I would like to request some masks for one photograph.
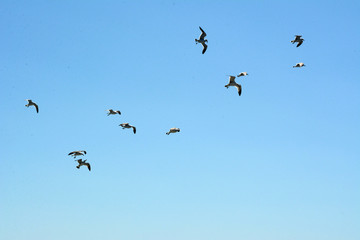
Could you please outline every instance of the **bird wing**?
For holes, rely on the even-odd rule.
[[[242,88],[240,84],[237,84],[236,87],[238,91],[239,96],[241,96]]]
[[[231,83],[235,83],[235,78],[237,77],[233,76],[229,76],[229,85]]]
[[[298,41],[302,36],[303,35],[295,35],[295,41]]]
[[[87,151],[83,150],[79,152],[84,152],[82,153],[86,154],[86,152]]]
[[[118,109],[118,111],[116,111],[120,116],[121,114],[121,113]]]
[[[296,47],[299,47],[303,42],[303,40],[300,40],[297,45]]]
[[[75,153],[75,151],[71,152],[67,155],[71,155]]]
[[[89,163],[84,164],[87,166],[89,171],[91,171],[91,167]]]
[[[37,104],[35,103],[32,104],[35,106],[37,113],[39,112],[39,109]]]
[[[203,49],[202,54],[204,54],[205,53],[207,49],[207,46],[204,42],[200,43],[203,45]]]
[[[199,39],[204,40],[204,39],[206,36],[207,35],[201,27],[199,26],[200,29],[202,33],[201,34],[199,38]]]
[[[136,134],[136,128],[133,126],[132,126],[134,134]]]

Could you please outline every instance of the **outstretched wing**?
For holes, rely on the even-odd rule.
[[[39,109],[37,104],[35,103],[32,104],[35,106],[37,113],[39,113]]]
[[[204,39],[206,36],[207,35],[201,27],[199,26],[200,29],[202,33],[201,34],[199,38],[200,39],[204,40]]]
[[[136,134],[136,129],[133,125],[132,127],[133,129],[133,133]]]
[[[202,54],[204,54],[205,53],[207,49],[207,46],[204,42],[200,43],[203,45],[203,49]]]
[[[237,77],[233,76],[229,76],[229,84],[234,83],[235,83],[235,78]]]
[[[299,47],[303,42],[303,40],[300,40],[297,45],[296,47]]]
[[[89,163],[85,164],[87,165],[89,171],[91,171],[91,167]]]
[[[240,84],[236,85],[236,87],[238,91],[239,96],[241,96],[242,88]]]

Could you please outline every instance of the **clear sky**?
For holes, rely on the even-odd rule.
[[[71,1],[3,1],[0,5],[0,97],[2,111],[0,122],[0,240],[70,240],[77,239],[176,240],[358,240],[360,236],[360,44],[360,1]],[[93,165],[91,173],[85,168],[75,169],[76,162],[67,155],[70,151],[87,149],[86,159]],[[235,88],[225,89],[229,73],[234,75],[244,71],[250,74],[237,80],[243,87],[242,96],[238,96]],[[200,36],[199,25],[207,32],[208,51],[202,56],[202,47],[193,41]],[[298,48],[290,43],[295,34],[301,34],[306,41]],[[117,125],[127,122],[137,127],[137,135]],[[32,108],[25,108],[27,98],[39,104],[39,114]],[[122,116],[107,116],[105,111],[110,108],[122,111]],[[170,127],[178,127],[182,132],[166,136]],[[297,62],[305,62],[306,68],[292,68]]]

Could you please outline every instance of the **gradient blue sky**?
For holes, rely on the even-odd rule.
[[[0,240],[122,239],[131,240],[304,240],[358,240],[360,236],[360,96],[360,27],[360,1],[196,1],[6,1],[0,1],[0,99],[2,110],[0,121]],[[67,153],[81,149],[88,150],[87,158],[93,169],[89,173],[86,168],[76,169],[76,163]],[[246,70],[250,75],[238,80],[244,88],[240,98],[234,88],[225,89],[229,74],[236,74]],[[201,54],[202,47],[193,42],[200,34],[199,25],[208,33],[209,46],[205,55]],[[302,34],[306,42],[298,48],[290,43],[295,34]],[[28,98],[39,104],[40,114],[24,106]],[[138,127],[135,135],[117,125],[128,122]],[[108,117],[105,111],[110,108],[119,109],[123,115]],[[181,133],[168,136],[164,133],[171,127],[181,127]],[[307,66],[298,70],[291,67],[303,61]]]

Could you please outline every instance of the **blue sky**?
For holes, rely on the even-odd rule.
[[[360,235],[360,176],[359,172],[360,100],[359,1],[353,1],[140,1],[2,1],[0,9],[0,98],[2,105],[0,124],[0,239],[9,240],[56,239],[207,240],[264,240],[358,240]],[[88,151],[86,158],[93,166],[89,173],[86,168],[76,169],[76,162],[66,154],[80,148]],[[248,76],[238,79],[243,88],[242,96],[238,96],[235,88],[225,89],[229,74],[237,74],[243,71],[249,72]],[[195,44],[194,39],[200,36],[199,25],[207,32],[208,51],[202,56],[202,47]],[[290,43],[295,34],[302,34],[305,41],[299,49]],[[126,122],[137,126],[137,135],[118,126]],[[40,112],[25,107],[27,98],[39,104]],[[110,108],[121,110],[122,116],[107,116],[105,111]],[[170,127],[179,127],[182,132],[166,136]],[[306,67],[299,69],[292,68],[297,62],[304,62]]]

